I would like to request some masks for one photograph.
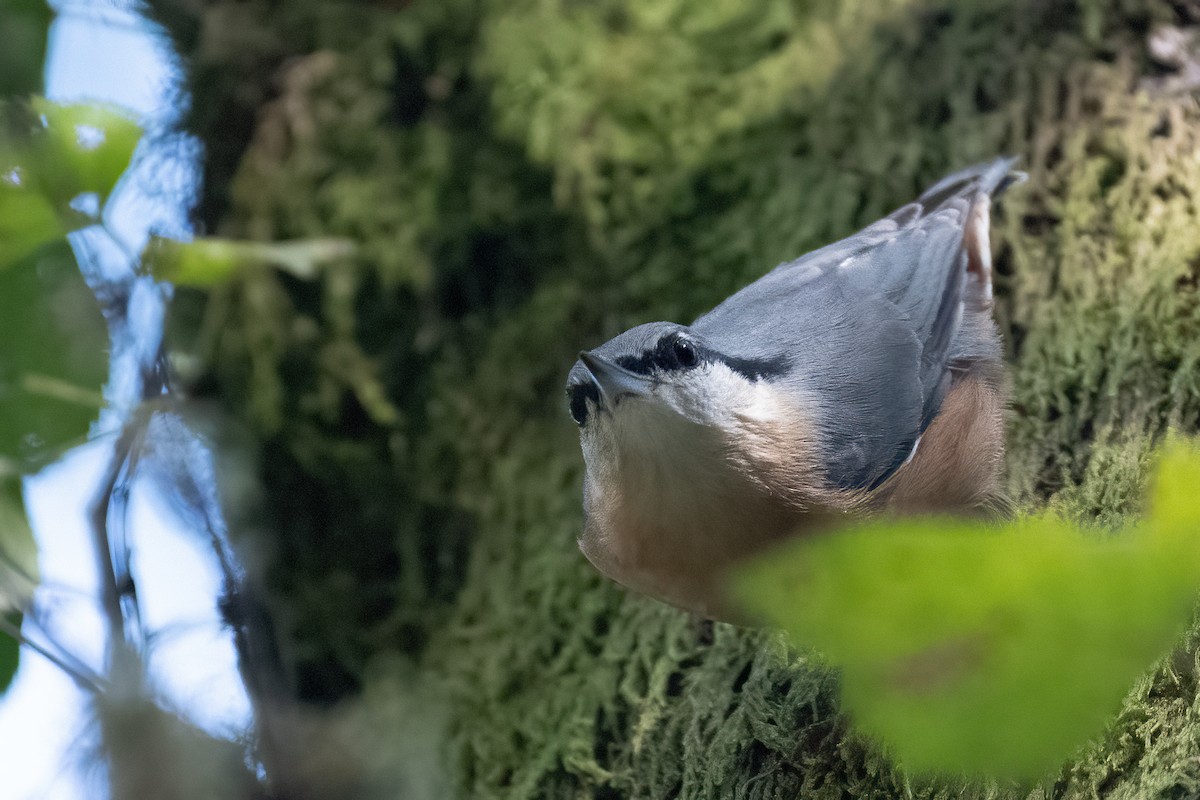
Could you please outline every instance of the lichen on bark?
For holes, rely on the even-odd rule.
[[[999,317],[1014,375],[1009,445],[1010,491],[1023,507],[1049,505],[1088,524],[1113,525],[1137,513],[1151,444],[1169,425],[1192,432],[1200,419],[1197,279],[1200,172],[1195,95],[1172,90],[1145,47],[1153,26],[1200,24],[1189,3],[1142,0],[1022,2],[762,2],[751,11],[733,0],[607,0],[598,3],[449,0],[439,3],[293,3],[271,16],[265,3],[204,2],[194,19],[174,3],[151,3],[192,68],[192,130],[225,160],[209,171],[201,213],[211,230],[262,239],[338,235],[360,242],[359,257],[307,283],[259,270],[208,295],[179,297],[177,345],[200,357],[203,388],[246,424],[262,451],[268,591],[294,692],[322,704],[371,691],[372,666],[397,654],[437,687],[447,712],[436,743],[459,794],[471,797],[1178,797],[1198,792],[1195,647],[1184,646],[1133,689],[1114,726],[1040,787],[1017,787],[905,778],[837,712],[835,674],[766,633],[706,625],[605,583],[578,555],[580,459],[560,387],[577,350],[642,320],[689,320],[771,267],[875,220],[948,170],[1002,153],[1018,153],[1031,179],[1000,202],[993,218]],[[231,13],[239,17],[241,52],[217,32]]]

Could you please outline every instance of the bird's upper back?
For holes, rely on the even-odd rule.
[[[938,411],[949,384],[948,366],[957,354],[972,347],[955,341],[964,327],[964,302],[991,296],[990,275],[970,275],[970,245],[987,247],[986,227],[981,237],[967,235],[982,201],[1008,184],[1012,160],[998,159],[949,176],[930,188],[918,199],[855,234],[779,267],[735,294],[696,321],[691,328],[714,348],[738,357],[764,359],[785,355],[792,366],[767,379],[789,381],[819,403],[827,449],[828,481],[843,488],[871,488],[900,466]],[[984,328],[968,318],[965,333],[974,335]],[[968,310],[981,304],[967,302]]]

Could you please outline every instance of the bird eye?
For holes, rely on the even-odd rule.
[[[699,356],[693,344],[686,339],[678,338],[673,341],[673,352],[680,365],[686,368],[695,367],[699,362]]]
[[[586,424],[589,414],[586,400],[591,399],[594,403],[599,404],[599,395],[594,385],[588,384],[573,383],[568,387],[569,409],[572,419],[580,428]]]
[[[576,424],[581,427],[585,424],[587,417],[587,411],[585,399],[582,393],[572,395],[569,407],[571,417]]]

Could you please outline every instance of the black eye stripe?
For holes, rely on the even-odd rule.
[[[720,361],[733,371],[751,380],[767,379],[779,376],[785,373],[791,365],[791,359],[783,355],[762,359],[741,358],[719,355],[714,359]]]
[[[616,358],[615,361],[618,365],[632,372],[643,375],[649,375],[655,365],[652,352],[635,357],[633,356],[621,356]]]
[[[744,358],[728,356],[706,347],[690,339],[686,340],[693,350],[696,359],[694,364],[688,365],[681,363],[675,351],[675,344],[682,337],[668,336],[660,340],[652,350],[642,352],[637,356],[621,356],[615,359],[616,363],[634,373],[649,376],[656,371],[663,372],[679,371],[705,363],[722,363],[730,369],[748,379],[756,381],[777,376],[785,372],[791,363],[790,359],[783,355],[764,359]]]
[[[643,375],[649,375],[655,371],[667,371],[678,370],[683,368],[675,351],[675,346],[681,337],[677,335],[669,335],[663,337],[656,342],[654,348],[643,352],[637,356],[621,356],[616,359],[616,363],[632,372]],[[696,364],[700,361],[698,349],[696,351],[697,357]]]

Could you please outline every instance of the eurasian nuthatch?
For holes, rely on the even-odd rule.
[[[999,502],[1005,389],[999,332],[993,320],[989,217],[990,199],[1021,175],[1012,171],[1014,159],[999,159],[949,175],[909,204],[847,238],[772,270],[687,326],[661,321],[636,326],[581,356],[569,374],[567,389],[572,417],[579,426],[585,463],[583,553],[605,575],[637,591],[709,616],[725,614],[719,590],[727,566],[784,537],[823,527],[852,511],[983,512]]]

